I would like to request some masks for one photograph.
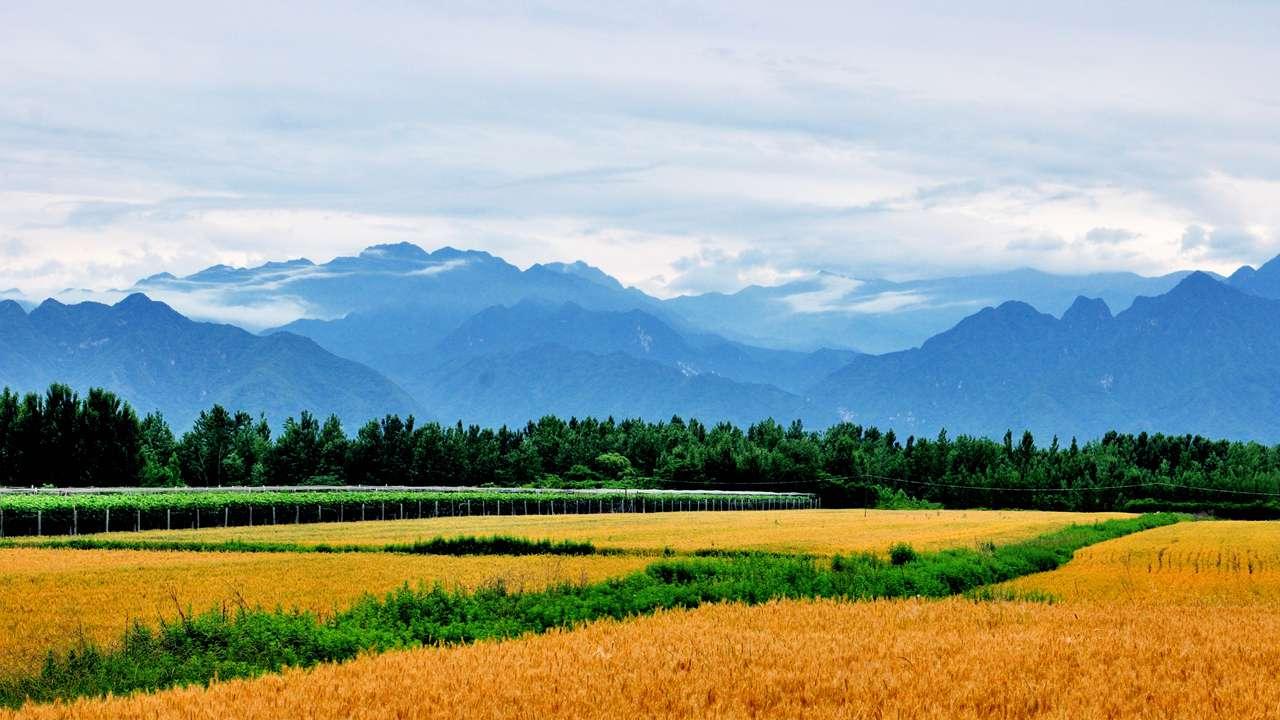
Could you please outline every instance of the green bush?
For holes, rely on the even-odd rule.
[[[890,560],[892,565],[899,566],[904,565],[917,559],[918,555],[911,545],[906,543],[895,543],[890,547],[889,554]]]

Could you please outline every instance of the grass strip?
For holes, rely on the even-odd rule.
[[[366,652],[507,638],[609,618],[621,619],[671,608],[693,608],[708,602],[760,603],[781,598],[845,598],[943,597],[1058,567],[1084,546],[1182,520],[1182,515],[1156,514],[1070,527],[1023,542],[921,554],[900,552],[891,561],[872,554],[837,556],[828,565],[811,557],[764,554],[662,560],[629,577],[586,585],[565,585],[531,593],[510,593],[500,586],[471,592],[404,587],[381,598],[366,597],[347,610],[323,620],[309,614],[244,608],[180,618],[152,629],[136,624],[114,650],[87,644],[62,656],[50,654],[40,674],[0,683],[0,703],[9,705],[158,689],[275,672],[287,667],[348,660]]]

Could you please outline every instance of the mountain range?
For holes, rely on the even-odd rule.
[[[322,414],[335,413],[347,423],[360,422],[387,412],[420,412],[417,403],[399,387],[371,368],[329,353],[307,338],[285,332],[261,337],[234,326],[195,322],[139,293],[110,306],[91,302],[68,305],[49,299],[28,313],[13,300],[0,301],[0,384],[23,391],[40,391],[55,381],[83,390],[91,386],[107,387],[124,397],[140,412],[160,411],[177,428],[187,428],[201,410],[218,403],[231,408],[263,413],[277,421],[306,409]]]
[[[678,415],[746,423],[768,417],[821,427],[844,419],[896,428],[901,436],[948,431],[992,435],[1028,427],[1040,434],[1092,436],[1113,428],[1280,440],[1280,374],[1271,368],[1280,346],[1280,259],[1224,277],[1191,272],[1151,278],[1121,272],[1067,277],[1030,270],[910,282],[856,279],[829,273],[778,286],[663,300],[642,293],[584,263],[548,263],[523,270],[485,252],[381,245],[319,265],[300,259],[249,268],[215,266],[185,277],[162,274],[143,279],[116,306],[0,303],[0,384],[34,390],[52,380],[111,386],[141,409],[161,409],[180,427],[212,401],[264,412],[276,422],[302,408],[337,412],[348,424],[396,411],[446,421],[518,424],[545,414],[662,418]],[[257,334],[224,324],[196,322],[144,294],[186,310],[196,319],[234,318]]]
[[[1138,298],[1130,308],[1114,316],[1103,300],[1080,298],[1058,319],[1025,303],[1013,301],[982,310],[914,350],[858,358],[814,387],[813,397],[822,397],[828,411],[862,422],[895,427],[899,433],[936,433],[941,427],[992,435],[1004,428],[1033,430],[1044,435],[1094,437],[1110,429],[1203,434],[1233,438],[1280,439],[1280,301],[1245,293],[1202,273],[1192,273],[1165,295]]]

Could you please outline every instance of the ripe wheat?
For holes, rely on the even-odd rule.
[[[985,541],[1012,542],[1043,534],[1073,524],[1130,516],[1122,513],[1072,513],[1021,511],[922,510],[900,511],[846,510],[719,512],[688,512],[640,514],[493,516],[376,522],[219,528],[115,534],[106,537],[124,540],[249,540],[314,544],[358,544],[381,545],[438,536],[501,534],[536,539],[592,541],[597,547],[657,551],[667,548],[683,552],[707,549],[751,549],[824,555],[865,551],[884,552],[895,542],[908,542],[921,551],[966,546]]]
[[[754,607],[723,605],[624,622],[604,622],[576,631],[466,647],[397,652],[313,670],[141,696],[28,708],[30,720],[182,717],[194,720],[263,720],[280,717],[366,720],[400,718],[901,718],[1271,718],[1280,704],[1280,686],[1272,680],[1280,668],[1280,613],[1277,609],[977,603],[954,599],[940,602],[894,601],[860,603],[786,602]]]
[[[1280,605],[1280,522],[1207,521],[1185,522],[1123,537],[1079,550],[1072,561],[1052,572],[1020,578],[1006,585],[1014,590],[1038,590],[1072,601],[1188,603],[1209,605],[1252,604]]]
[[[133,620],[151,624],[159,617],[171,618],[189,609],[200,612],[216,607],[234,608],[241,605],[304,610],[320,614],[346,608],[365,593],[380,594],[402,585],[439,582],[448,587],[473,587],[500,582],[513,589],[533,589],[560,582],[587,582],[635,572],[645,565],[645,558],[629,557],[500,556],[458,557],[357,554],[195,553],[191,552],[11,549],[0,550],[0,673],[32,671],[48,651],[72,648],[81,636],[103,643],[116,642]]]

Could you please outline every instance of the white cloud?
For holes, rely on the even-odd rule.
[[[219,262],[238,267],[303,255],[319,262],[380,242],[486,249],[524,267],[539,261],[582,259],[644,290],[664,295],[776,283],[826,267],[857,276],[913,277],[1028,265],[1065,272],[1111,269],[1163,272],[1194,264],[1222,272],[1280,251],[1280,91],[1270,76],[1280,56],[1272,34],[1280,9],[1264,4],[1132,3],[1097,12],[1081,7],[1019,4],[702,3],[659,11],[567,1],[542,4],[474,4],[444,8],[394,2],[367,6],[236,3],[234,7],[146,2],[75,6],[72,24],[57,3],[12,3],[0,8],[0,282],[39,296],[68,287],[121,288],[162,269],[182,275]],[[1183,241],[1191,225],[1205,227],[1212,244]],[[261,309],[265,318],[308,309],[286,305]],[[907,303],[913,298],[887,296],[876,303]]]
[[[855,291],[865,283],[860,280],[829,274],[818,277],[818,283],[822,286],[816,290],[791,294],[780,298],[796,313],[814,313],[827,312],[843,306],[842,302],[846,296]]]

